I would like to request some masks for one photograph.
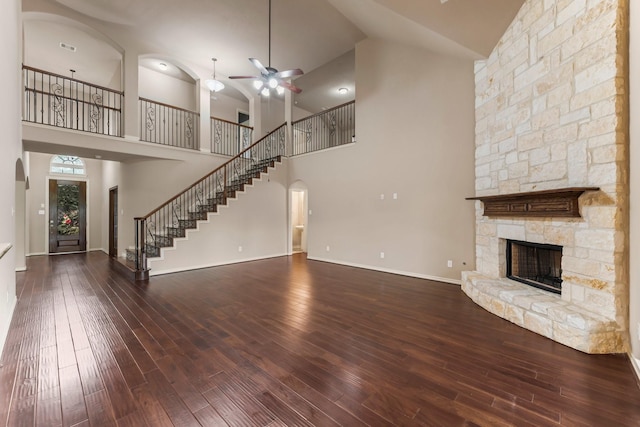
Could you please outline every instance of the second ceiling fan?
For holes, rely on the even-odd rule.
[[[260,72],[260,76],[229,76],[229,79],[254,79],[254,85],[260,92],[264,96],[269,96],[271,89],[276,89],[280,95],[285,88],[295,93],[300,93],[303,91],[293,84],[285,80],[291,77],[302,75],[303,71],[299,68],[282,71],[279,71],[271,66],[271,0],[269,0],[269,16],[268,45],[269,65],[265,67],[257,58],[249,58],[249,60]]]

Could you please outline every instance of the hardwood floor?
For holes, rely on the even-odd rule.
[[[626,355],[586,355],[522,329],[477,307],[457,286],[307,260],[300,255],[155,277],[144,287],[133,285],[113,270],[106,254],[96,253],[29,258],[27,272],[18,273],[18,302],[1,362],[0,375],[0,424],[40,426],[306,426],[310,425],[539,426],[640,426],[640,392]]]

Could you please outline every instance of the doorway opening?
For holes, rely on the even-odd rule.
[[[118,243],[118,186],[109,189],[109,256],[117,259],[118,253],[118,249],[117,251]]]
[[[250,127],[250,116],[248,113],[238,110],[237,113],[237,123],[240,125],[237,137],[238,139],[238,152],[241,152],[247,148],[252,145],[252,133]],[[249,152],[243,157],[250,157]]]
[[[306,186],[301,182],[295,182],[290,189],[290,234],[291,238],[290,243],[290,253],[307,253],[308,222],[307,210],[308,202],[308,192]]]
[[[49,184],[49,253],[53,254],[58,253],[86,251],[86,182],[50,179]]]

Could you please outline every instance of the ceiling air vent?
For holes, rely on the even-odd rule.
[[[63,42],[60,42],[59,46],[64,49],[68,50],[72,52],[76,52],[77,48],[74,46],[67,44]]]

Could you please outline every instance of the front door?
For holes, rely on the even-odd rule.
[[[112,257],[117,257],[118,222],[118,188],[114,187],[109,190],[109,255]]]
[[[86,250],[86,182],[80,181],[52,180],[49,183],[49,253],[77,252]]]

